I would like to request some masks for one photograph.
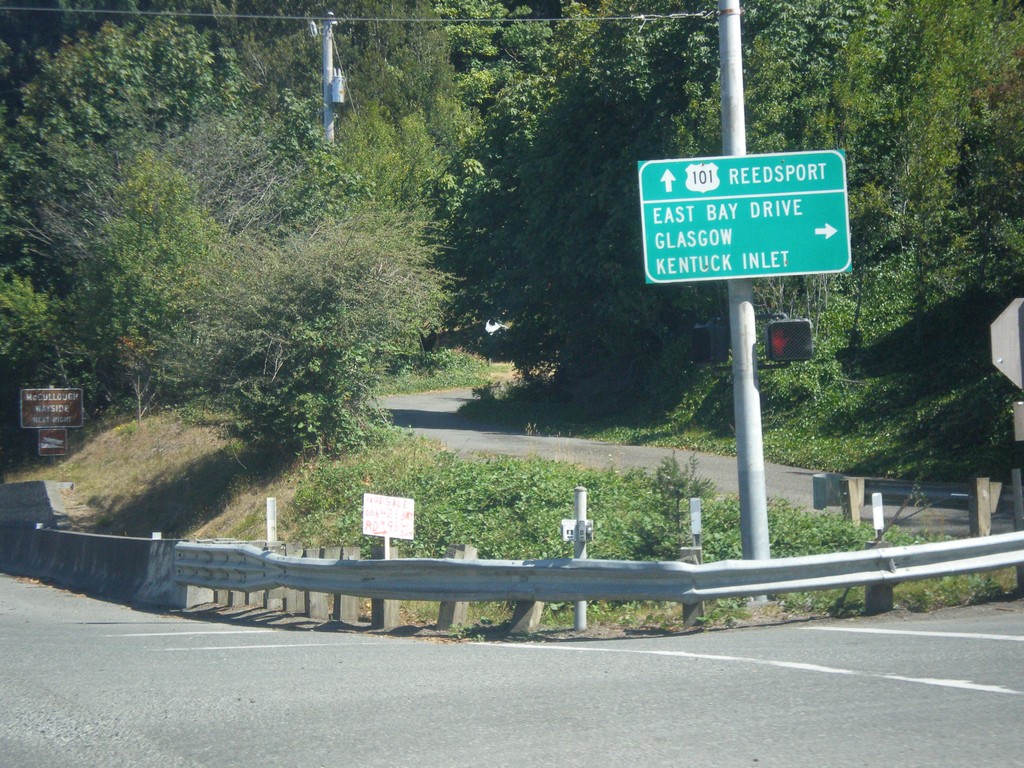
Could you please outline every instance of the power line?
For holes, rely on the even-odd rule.
[[[680,12],[665,14],[640,14],[586,17],[512,18],[375,17],[337,17],[337,22],[350,23],[411,23],[448,24],[577,23],[602,22],[637,22],[643,24],[650,21],[673,20],[688,18],[711,19],[717,14],[715,10],[691,12]],[[320,21],[323,16],[251,14],[242,13],[222,14],[212,12],[103,9],[66,9],[42,7],[12,6],[0,6],[0,12],[50,13],[172,18],[200,18],[272,21]]]

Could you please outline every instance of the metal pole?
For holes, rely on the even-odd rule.
[[[277,542],[277,502],[276,497],[268,497],[266,500],[266,516],[267,538],[268,545]]]
[[[325,138],[328,143],[334,143],[334,113],[331,89],[331,84],[333,73],[333,44],[332,29],[335,23],[333,12],[328,12],[323,22],[321,31],[322,39],[322,69],[323,91],[323,123]]]
[[[1020,531],[1024,530],[1024,491],[1022,491],[1021,469],[1012,469],[1011,472],[1013,497],[1014,503],[1014,531]]]
[[[579,523],[586,521],[587,513],[587,491],[585,487],[579,486],[574,489],[574,503],[575,519],[577,523],[576,530],[576,538],[574,544],[574,558],[582,560],[587,559],[586,542],[585,535],[581,536],[581,532],[586,528]],[[584,631],[587,627],[587,601],[577,601],[575,605],[574,618],[574,631]]]
[[[1022,489],[1021,469],[1017,468],[1011,470],[1012,490],[1013,494],[1014,514],[1014,531],[1020,531],[1024,530],[1024,489]],[[1016,568],[1017,586],[1018,590],[1024,589],[1024,565],[1018,565]]]
[[[741,512],[741,533],[743,557],[747,559],[766,559],[770,558],[767,517],[767,507],[760,399],[757,381],[755,349],[756,331],[754,304],[754,286],[752,278],[728,280],[730,323],[733,360],[733,386],[736,427],[738,480]],[[745,124],[741,42],[741,12],[739,0],[719,0],[720,61],[721,75],[721,105],[723,136],[723,154],[730,156],[746,155]]]

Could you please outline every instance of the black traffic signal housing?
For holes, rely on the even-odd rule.
[[[810,360],[813,356],[813,335],[810,320],[804,318],[792,319],[785,318],[772,320],[767,323],[765,342],[767,359],[772,362],[790,362]]]
[[[729,354],[729,326],[718,319],[714,319],[702,324],[694,325],[691,334],[691,348],[694,361],[699,364],[718,364],[728,362]]]

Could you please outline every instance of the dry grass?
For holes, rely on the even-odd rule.
[[[8,474],[8,482],[46,479],[74,483],[74,490],[64,495],[70,520],[76,530],[123,535],[147,536],[153,531],[162,531],[166,537],[260,537],[263,525],[266,495],[279,497],[279,510],[293,495],[286,468],[245,451],[240,443],[227,437],[220,427],[205,425],[185,425],[174,414],[158,414],[146,418],[139,424],[131,420],[97,425],[73,436],[71,456],[53,464],[36,463]]]

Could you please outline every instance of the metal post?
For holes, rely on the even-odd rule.
[[[266,515],[267,541],[268,545],[272,544],[277,542],[277,505],[275,496],[266,498]]]
[[[703,564],[702,545],[702,501],[698,496],[689,500],[692,543],[692,548],[680,547],[680,560],[697,565]],[[684,627],[690,628],[696,625],[705,615],[705,606],[704,601],[698,601],[694,603],[683,603],[683,619]]]
[[[689,503],[692,543],[694,548],[701,548],[702,528],[702,499],[698,497],[690,498]]]
[[[581,534],[585,529],[585,525],[579,525],[586,522],[587,514],[587,489],[582,486],[574,488],[574,503],[575,519],[577,523],[576,532],[576,538],[574,544],[574,558],[581,560],[587,559],[586,542],[586,536]],[[575,605],[574,618],[574,631],[584,631],[587,627],[587,601],[577,601]]]
[[[1016,468],[1011,471],[1014,512],[1014,531],[1024,531],[1024,490],[1022,490],[1021,470]],[[1017,584],[1018,590],[1024,589],[1024,565],[1017,565],[1016,570]]]
[[[1014,510],[1014,531],[1020,531],[1024,530],[1024,492],[1022,492],[1021,469],[1011,469]]]
[[[767,516],[767,506],[760,398],[757,384],[755,348],[756,330],[754,303],[754,286],[752,278],[728,280],[731,339],[733,359],[733,386],[737,441],[737,462],[741,517],[742,556],[746,559],[766,559],[770,558]],[[724,155],[741,156],[746,154],[741,42],[741,12],[739,0],[719,0],[721,103]]]
[[[328,12],[322,24],[321,34],[322,38],[323,121],[325,138],[328,143],[334,143],[334,111],[331,90],[331,84],[333,73],[333,41],[332,30],[335,23],[333,12]]]

